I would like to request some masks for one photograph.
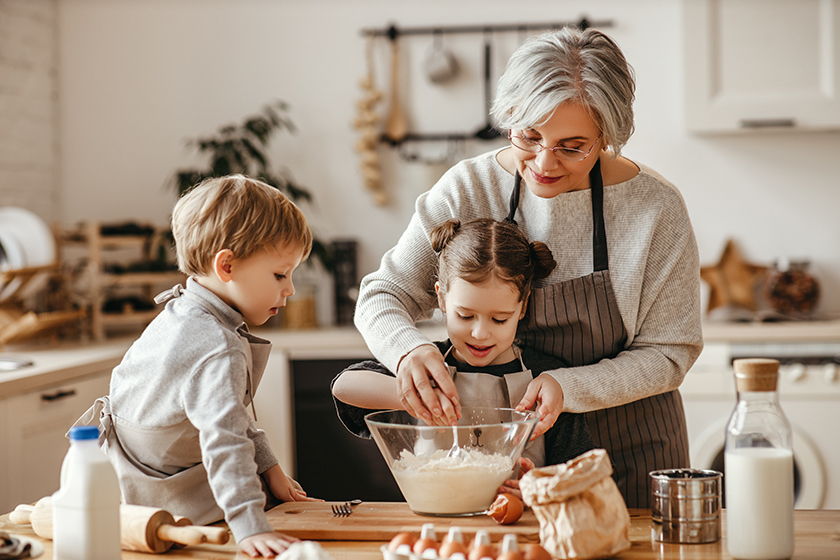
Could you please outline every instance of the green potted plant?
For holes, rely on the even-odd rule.
[[[282,100],[265,105],[259,113],[244,118],[241,123],[221,126],[211,135],[188,139],[186,144],[209,156],[208,167],[177,169],[173,176],[172,181],[180,196],[193,186],[207,178],[236,173],[240,173],[260,180],[282,191],[295,202],[312,200],[312,196],[308,190],[294,182],[287,171],[276,171],[268,149],[271,140],[276,133],[283,131],[294,133],[296,128],[287,115],[288,107]],[[326,245],[316,237],[313,241],[312,256],[321,262],[326,270],[332,270],[330,253]]]

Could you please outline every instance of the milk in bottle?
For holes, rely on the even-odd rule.
[[[727,548],[730,555],[738,559],[787,559],[793,555],[794,476],[791,427],[779,405],[776,389],[779,361],[764,359],[743,359],[734,362],[738,400],[727,426],[725,456],[725,486],[727,530]]]

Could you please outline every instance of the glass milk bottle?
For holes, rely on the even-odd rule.
[[[730,555],[738,559],[786,559],[793,555],[794,474],[791,427],[780,407],[776,390],[779,366],[779,361],[767,359],[740,359],[734,361],[738,401],[727,425],[725,453],[725,481],[727,533],[727,548]]]
[[[98,444],[99,429],[94,426],[75,426],[69,431],[70,447],[62,464],[59,490],[53,496],[53,560],[112,560],[120,558],[120,491],[117,477],[109,460]]]

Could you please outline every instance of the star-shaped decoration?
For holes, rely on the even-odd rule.
[[[757,284],[767,272],[768,267],[750,263],[746,261],[732,239],[728,239],[718,263],[710,266],[701,267],[701,277],[710,287],[709,301],[707,311],[724,306],[732,306],[744,308],[753,311],[757,308],[755,295]]]

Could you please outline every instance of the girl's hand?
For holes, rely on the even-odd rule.
[[[531,440],[543,435],[556,421],[564,406],[564,395],[562,387],[557,380],[547,373],[543,373],[530,382],[522,399],[516,407],[518,411],[536,410],[539,419],[532,435]]]
[[[441,353],[434,345],[424,344],[414,349],[402,358],[396,372],[398,397],[405,410],[414,417],[423,419],[427,424],[434,425],[454,424],[462,416],[457,390]],[[441,407],[442,402],[448,402],[448,406]]]
[[[296,538],[276,532],[266,532],[252,535],[242,540],[238,543],[241,550],[252,557],[265,557],[272,558],[286,550],[292,543],[299,541]]]
[[[263,473],[270,491],[275,497],[284,502],[295,501],[324,501],[320,499],[308,497],[306,493],[298,482],[285,474],[279,464],[276,464]]]
[[[513,494],[522,500],[522,494],[520,489],[519,480],[526,473],[536,467],[532,460],[521,456],[518,460],[518,474],[516,479],[510,479],[505,481],[497,490],[497,494],[504,493]]]

